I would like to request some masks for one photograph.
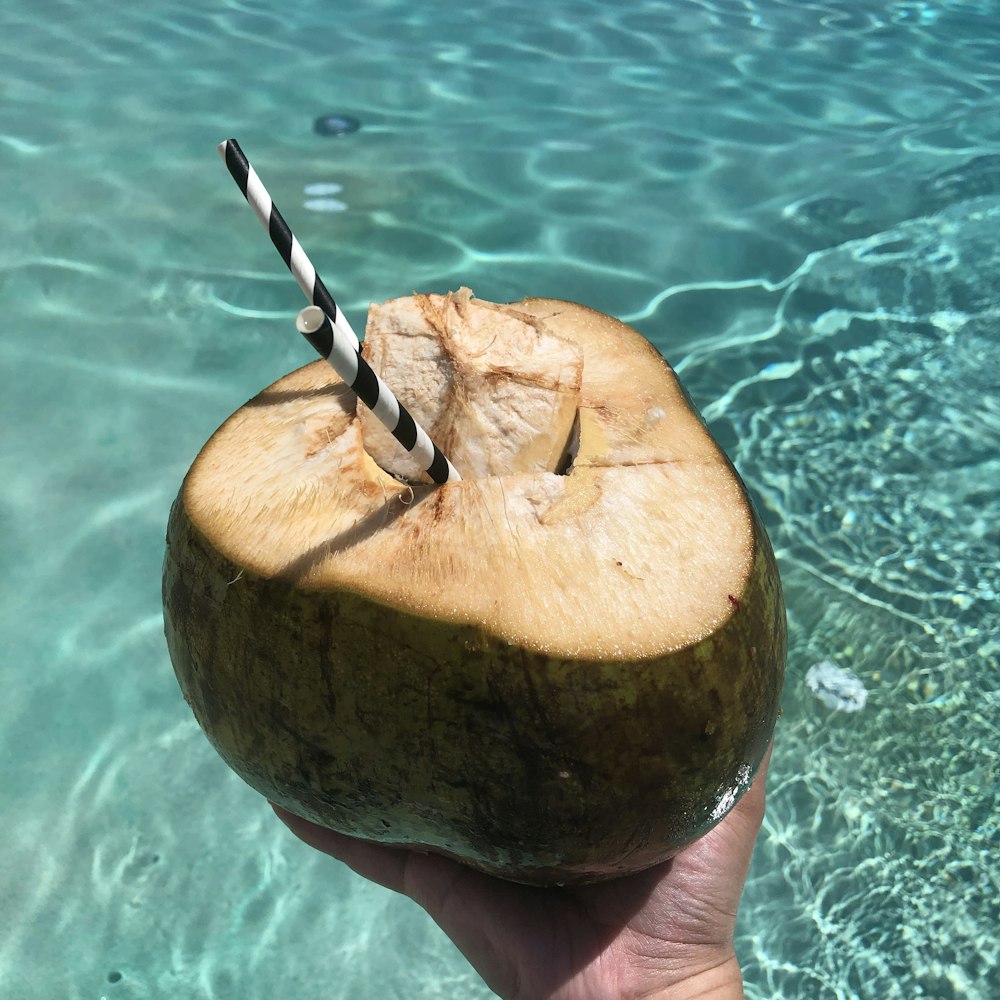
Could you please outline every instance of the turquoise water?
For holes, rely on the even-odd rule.
[[[421,911],[294,842],[207,746],[179,695],[163,643],[158,579],[167,509],[190,461],[217,423],[260,387],[311,357],[291,323],[303,300],[214,153],[219,139],[237,136],[353,324],[361,329],[368,300],[468,285],[487,300],[543,295],[575,299],[633,322],[669,357],[759,500],[781,564],[790,620],[789,668],[765,822],[739,921],[738,944],[750,998],[986,998],[998,995],[998,723],[997,552],[1000,325],[1000,4],[993,2],[610,2],[513,0],[460,9],[442,0],[317,4],[13,0],[0,15],[0,174],[3,395],[0,782],[4,848],[0,855],[0,996],[15,998],[477,998],[491,995]],[[808,667],[823,660],[854,673],[869,692],[861,712],[831,710],[804,683]],[[312,119],[330,111],[357,116],[362,129],[340,139],[314,134]]]

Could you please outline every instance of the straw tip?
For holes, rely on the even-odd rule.
[[[296,326],[299,332],[306,335],[314,333],[322,326],[327,316],[319,306],[311,305],[302,309],[298,314],[296,321]]]
[[[227,138],[217,144],[217,151],[222,158],[225,159],[227,151],[227,149],[231,143],[235,143],[235,139],[231,138]]]

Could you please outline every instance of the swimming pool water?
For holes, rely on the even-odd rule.
[[[517,0],[474,6],[377,0],[361,5],[154,1],[139,5],[13,0],[0,16],[0,171],[3,394],[0,787],[5,849],[0,857],[0,996],[16,998],[483,998],[490,994],[423,913],[294,842],[206,744],[179,695],[162,640],[159,577],[166,512],[188,464],[217,423],[262,386],[311,357],[291,324],[303,300],[216,157],[215,143],[236,135],[357,329],[369,300],[468,285],[487,300],[543,295],[576,299],[632,322],[670,358],[759,501],[782,567],[792,643],[768,808],[741,914],[737,940],[750,998],[986,998],[998,995],[997,546],[1000,419],[1000,3],[990,2],[560,0],[546,7]],[[857,676],[868,690],[862,710],[842,713],[814,697],[804,676],[823,660]],[[357,117],[360,130],[337,138],[312,130],[326,113]]]

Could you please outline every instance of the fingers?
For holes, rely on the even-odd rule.
[[[766,782],[773,746],[772,740],[759,766],[751,786],[740,799],[732,810],[716,828],[707,835],[717,834],[720,841],[725,844],[728,865],[733,872],[741,871],[744,879],[748,870],[755,843],[764,817],[766,800]]]
[[[682,879],[692,879],[690,887],[707,898],[711,897],[717,912],[735,917],[750,864],[755,843],[764,816],[766,779],[772,751],[773,742],[763,758],[751,786],[732,810],[721,822],[674,859],[675,872]]]
[[[347,836],[309,822],[271,803],[276,814],[295,836],[311,847],[343,862],[358,874],[396,892],[404,892],[406,868],[410,852],[405,849],[376,844]]]
[[[483,902],[504,903],[505,894],[513,893],[514,888],[501,884],[494,889],[494,880],[465,868],[458,863],[436,854],[424,853],[408,847],[383,845],[344,835],[312,823],[270,802],[275,813],[294,835],[309,846],[344,863],[359,875],[384,887],[410,897],[430,914],[457,943],[469,936],[470,927],[478,927],[476,920],[481,905],[477,898],[481,891]],[[464,883],[470,889],[468,901],[455,888]],[[466,908],[473,914],[473,918],[465,918]]]
[[[387,888],[411,897],[438,919],[446,898],[455,901],[454,888],[459,880],[469,888],[487,878],[463,868],[455,862],[435,854],[426,854],[410,848],[377,844],[341,834],[303,819],[272,803],[277,817],[304,843],[346,864],[359,875]],[[735,913],[764,813],[766,780],[773,747],[773,740],[761,762],[751,787],[721,823],[656,872],[673,870],[681,878],[692,877],[704,887],[707,881],[722,889],[721,895],[727,897],[721,909]],[[490,890],[496,895],[514,891],[510,885],[502,890]]]

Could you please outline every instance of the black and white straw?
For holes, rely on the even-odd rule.
[[[354,347],[320,307],[314,305],[305,308],[297,315],[296,328],[331,365],[345,382],[437,484],[459,481],[461,477],[448,460]]]
[[[272,242],[310,302],[321,309],[338,329],[348,336],[353,345],[358,346],[359,341],[348,321],[337,305],[299,242],[293,234],[252,166],[235,139],[230,138],[220,143],[217,148],[233,178],[261,223],[268,232]]]

